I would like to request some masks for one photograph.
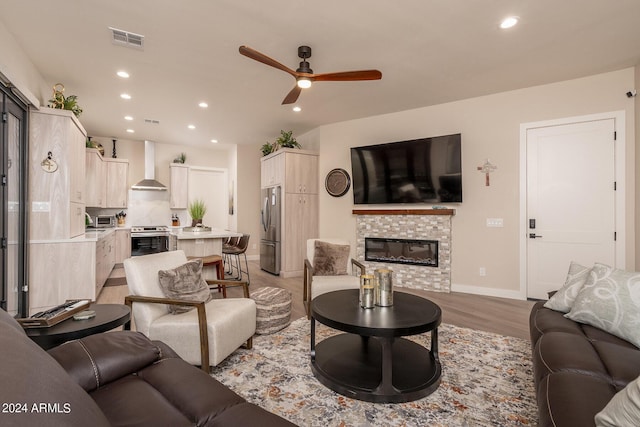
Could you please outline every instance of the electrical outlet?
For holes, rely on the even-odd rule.
[[[257,249],[257,244],[255,243],[252,244],[252,248],[253,250]]]
[[[480,267],[479,271],[479,275],[483,277],[486,276],[486,268],[484,267]]]
[[[486,221],[486,226],[488,227],[495,228],[499,228],[504,227],[504,225],[503,218],[487,218]]]
[[[32,212],[50,212],[50,203],[48,202],[32,202]]]

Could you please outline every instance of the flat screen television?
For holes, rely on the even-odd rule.
[[[449,135],[351,148],[351,156],[354,204],[425,203],[462,203],[461,134]]]

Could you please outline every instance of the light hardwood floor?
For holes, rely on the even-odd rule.
[[[529,340],[528,316],[533,302],[460,293],[445,293],[415,290],[395,287],[396,290],[415,294],[430,299],[441,307],[443,314],[443,322],[458,326],[481,330]],[[261,270],[257,261],[249,261],[249,267],[251,278],[250,290],[266,286],[280,287],[290,290],[292,294],[292,320],[297,319],[306,315],[302,302],[302,277],[292,278],[281,278]],[[105,286],[98,298],[98,303],[123,303],[128,292],[126,286]],[[115,268],[110,277],[124,277],[123,268]],[[240,296],[235,294],[235,289],[230,291],[229,296]]]

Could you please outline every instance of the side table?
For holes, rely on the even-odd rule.
[[[81,338],[90,335],[111,330],[128,322],[130,318],[130,310],[128,306],[121,304],[93,304],[87,309],[94,310],[96,314],[94,318],[83,320],[75,320],[72,318],[65,320],[51,327],[33,328],[29,328],[25,329],[26,335],[42,348],[47,350],[68,341]]]

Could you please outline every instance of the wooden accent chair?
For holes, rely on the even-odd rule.
[[[304,263],[303,302],[308,318],[310,317],[310,307],[312,299],[327,292],[346,289],[359,289],[359,276],[365,273],[365,265],[352,258],[344,260],[346,264],[346,274],[342,275],[316,275],[314,264],[316,241],[320,241],[335,245],[350,245],[349,241],[341,239],[331,238],[323,238],[321,239],[311,239],[307,240],[307,256]]]
[[[217,298],[205,303],[166,298],[160,286],[158,275],[158,271],[173,269],[187,263],[187,258],[183,251],[179,250],[135,257],[124,260],[124,265],[127,282],[131,294],[125,298],[125,304],[130,306],[136,329],[151,339],[163,341],[175,350],[178,355],[191,364],[200,366],[205,372],[209,372],[209,367],[218,364],[243,344],[250,349],[256,326],[256,304],[249,296],[247,282],[213,280],[206,282],[211,286],[218,287],[242,286],[244,290],[244,298]],[[182,314],[170,314],[167,304],[190,306],[197,308]]]

